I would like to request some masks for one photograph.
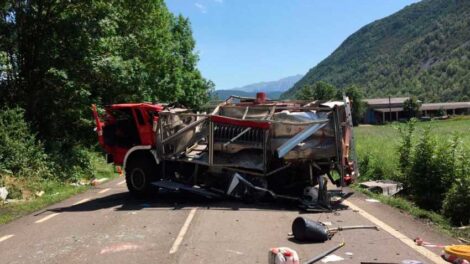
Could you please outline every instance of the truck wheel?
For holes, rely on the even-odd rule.
[[[158,171],[158,167],[154,160],[137,156],[128,163],[125,169],[126,175],[126,181],[128,189],[131,195],[138,197],[145,197],[154,194],[158,191],[158,188],[150,184],[155,181],[159,178],[157,177]]]

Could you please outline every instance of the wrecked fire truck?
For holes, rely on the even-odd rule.
[[[209,198],[228,196],[249,200],[254,200],[264,197],[295,199],[307,196],[320,202],[326,191],[327,177],[338,186],[345,186],[354,181],[358,173],[353,155],[353,140],[350,101],[344,96],[344,101],[328,102],[291,100],[293,101],[269,101],[264,93],[258,93],[255,99],[233,96],[212,108],[208,113],[199,113],[178,105],[142,103],[116,104],[107,106],[103,115],[99,115],[96,106],[92,106],[99,142],[107,155],[108,161],[123,167],[128,188],[131,194],[137,196],[147,195],[162,189],[177,191],[185,191]]]

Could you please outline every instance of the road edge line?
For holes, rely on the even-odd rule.
[[[6,241],[7,240],[15,236],[14,234],[9,234],[11,235],[6,235],[2,237],[0,237],[0,242]]]
[[[354,210],[358,211],[358,213],[382,229],[386,231],[399,240],[414,250],[422,255],[426,258],[436,263],[448,264],[448,262],[444,261],[441,257],[437,255],[433,252],[421,246],[416,245],[414,241],[387,224],[367,212],[359,207],[348,201],[343,201],[342,203],[347,206]]]
[[[169,254],[174,254],[178,249],[180,245],[183,240],[184,236],[185,235],[194,216],[197,210],[196,208],[193,208],[188,215],[180,231],[171,248],[169,252]]]

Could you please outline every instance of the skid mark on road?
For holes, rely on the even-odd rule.
[[[357,210],[360,215],[361,215],[382,229],[386,231],[396,238],[422,255],[431,260],[435,263],[447,263],[439,256],[435,254],[431,251],[423,247],[416,245],[413,240],[401,233],[372,215],[368,213],[364,210],[355,205],[348,201],[343,201],[343,204],[349,207],[353,210]]]
[[[112,189],[108,188],[105,188],[107,189],[104,189],[98,192],[100,194],[107,192]]]
[[[89,199],[91,198],[86,198],[84,199],[83,199],[73,204],[74,206],[77,205],[84,203],[91,200]]]
[[[55,213],[51,214],[41,219],[36,221],[35,223],[41,223],[46,221],[60,214],[58,213]]]
[[[183,240],[184,236],[185,235],[194,216],[197,210],[197,209],[193,208],[195,209],[191,209],[190,213],[189,213],[187,218],[178,235],[171,248],[169,252],[169,254],[173,254],[173,253],[177,252],[178,249],[180,245]]]
[[[122,181],[116,184],[119,186],[122,185],[127,181],[123,180],[125,181]]]
[[[0,242],[6,241],[7,240],[13,237],[15,235],[11,234],[10,235],[6,235],[2,237],[0,237]]]

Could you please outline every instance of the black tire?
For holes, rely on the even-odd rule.
[[[140,198],[149,196],[158,192],[158,188],[152,185],[150,183],[159,179],[158,174],[159,174],[158,167],[154,159],[145,155],[135,155],[126,165],[125,171],[126,177],[126,183],[129,191],[131,195]]]

